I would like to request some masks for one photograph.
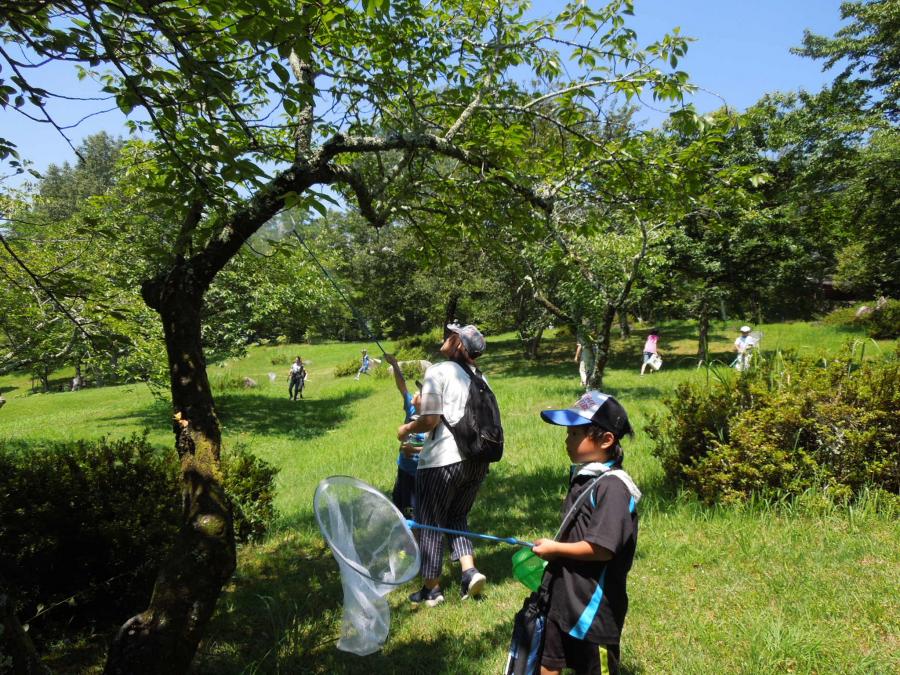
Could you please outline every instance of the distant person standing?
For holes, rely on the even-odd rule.
[[[361,353],[362,353],[361,365],[359,369],[355,378],[356,380],[360,380],[360,375],[364,374],[368,375],[373,361],[377,363],[381,363],[378,359],[374,359],[369,356],[366,349],[363,349]]]
[[[296,400],[298,396],[302,399],[303,397],[302,392],[306,377],[306,372],[301,357],[297,356],[295,362],[292,364],[289,375],[289,399]]]
[[[593,348],[588,337],[582,329],[578,329],[576,338],[577,342],[574,360],[578,365],[581,384],[583,387],[587,387],[590,376],[594,366],[594,355]]]
[[[645,370],[650,363],[654,356],[658,356],[658,347],[657,347],[659,335],[657,329],[653,328],[648,335],[643,350],[643,360],[640,372],[641,376],[645,374]]]
[[[749,365],[750,359],[752,355],[752,350],[755,344],[755,340],[751,335],[751,326],[745,325],[740,328],[740,336],[735,340],[734,345],[737,352],[737,356],[733,362],[732,367],[739,371],[745,370]]]

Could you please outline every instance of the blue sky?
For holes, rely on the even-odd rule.
[[[830,36],[840,27],[839,0],[635,0],[635,15],[630,21],[643,45],[653,42],[677,25],[685,35],[697,38],[679,67],[688,72],[695,84],[720,96],[732,107],[741,110],[752,104],[766,92],[804,89],[815,90],[833,79],[833,73],[821,73],[821,63],[791,55],[788,49],[800,44],[804,28]],[[0,110],[0,134],[16,142],[23,156],[32,160],[39,172],[50,164],[73,160],[74,154],[60,135],[49,125],[38,125],[23,118],[16,112]],[[57,64],[36,84],[60,93],[83,96],[93,95],[89,83],[77,81],[73,69],[67,64]],[[121,114],[114,112],[89,118],[67,133],[76,145],[84,136],[104,130],[117,135],[126,135]],[[109,101],[88,103],[68,102],[56,111],[60,121],[70,125],[89,113],[112,106]],[[721,99],[701,92],[694,101],[699,110],[707,111],[721,106]],[[561,6],[560,0],[535,0],[535,15],[549,15]]]

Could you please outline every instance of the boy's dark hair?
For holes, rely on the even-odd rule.
[[[621,446],[620,440],[615,433],[596,424],[590,424],[587,428],[587,435],[593,440],[597,442],[601,442],[603,434],[610,433],[614,436],[614,445],[611,451],[615,466],[621,466],[624,460],[624,453]]]

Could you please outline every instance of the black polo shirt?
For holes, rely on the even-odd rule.
[[[592,490],[593,494],[583,501],[566,532],[561,533],[560,541],[570,543],[584,540],[613,552],[613,558],[608,561],[581,561],[560,557],[549,563],[548,570],[553,576],[550,587],[551,603],[548,615],[569,635],[596,644],[618,644],[628,605],[626,579],[635,555],[638,527],[636,503],[624,482],[614,475],[606,475],[599,479]],[[595,476],[577,476],[571,486],[563,507],[563,514],[567,513],[583,490],[594,481]]]

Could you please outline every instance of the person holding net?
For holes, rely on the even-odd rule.
[[[753,351],[753,348],[757,345],[759,338],[751,333],[751,326],[745,325],[740,328],[740,335],[735,340],[734,345],[737,355],[735,359],[732,363],[732,367],[739,371],[745,371],[749,366]]]
[[[419,453],[424,444],[426,435],[422,433],[412,433],[405,439],[401,439],[401,444],[397,462],[397,474],[392,492],[392,500],[395,505],[407,518],[415,518],[415,503],[416,475],[418,467]],[[396,386],[403,399],[403,408],[405,416],[404,423],[409,423],[418,417],[417,410],[420,404],[420,392],[411,393],[408,388],[400,366],[394,355],[385,353],[385,359],[392,367]]]
[[[612,396],[596,391],[589,391],[568,409],[542,411],[541,416],[545,422],[566,427],[566,451],[571,462],[569,490],[562,510],[568,514],[557,539],[538,539],[532,550],[535,555],[549,561],[543,582],[549,590],[549,608],[544,633],[543,653],[540,658],[542,675],[557,675],[564,668],[572,668],[578,673],[618,673],[620,637],[628,605],[626,579],[635,555],[638,527],[637,504],[642,495],[622,466],[624,457],[620,443],[623,436],[633,434],[626,411]]]
[[[450,333],[439,350],[448,360],[430,367],[426,372],[421,390],[420,417],[398,427],[397,437],[402,443],[412,433],[426,433],[426,439],[420,455],[416,477],[416,516],[421,524],[462,531],[468,530],[468,516],[481,485],[488,472],[488,463],[464,460],[448,425],[456,425],[464,414],[471,379],[465,369],[469,368],[478,373],[475,362],[487,346],[483,336],[475,325],[458,326],[450,324]],[[421,571],[424,587],[409,596],[411,604],[433,607],[445,601],[440,581],[444,550],[444,533],[432,530],[422,530],[417,533],[422,560]],[[460,534],[448,534],[452,560],[458,560],[461,566],[461,598],[481,596],[487,578],[475,568],[474,551],[470,539]]]

